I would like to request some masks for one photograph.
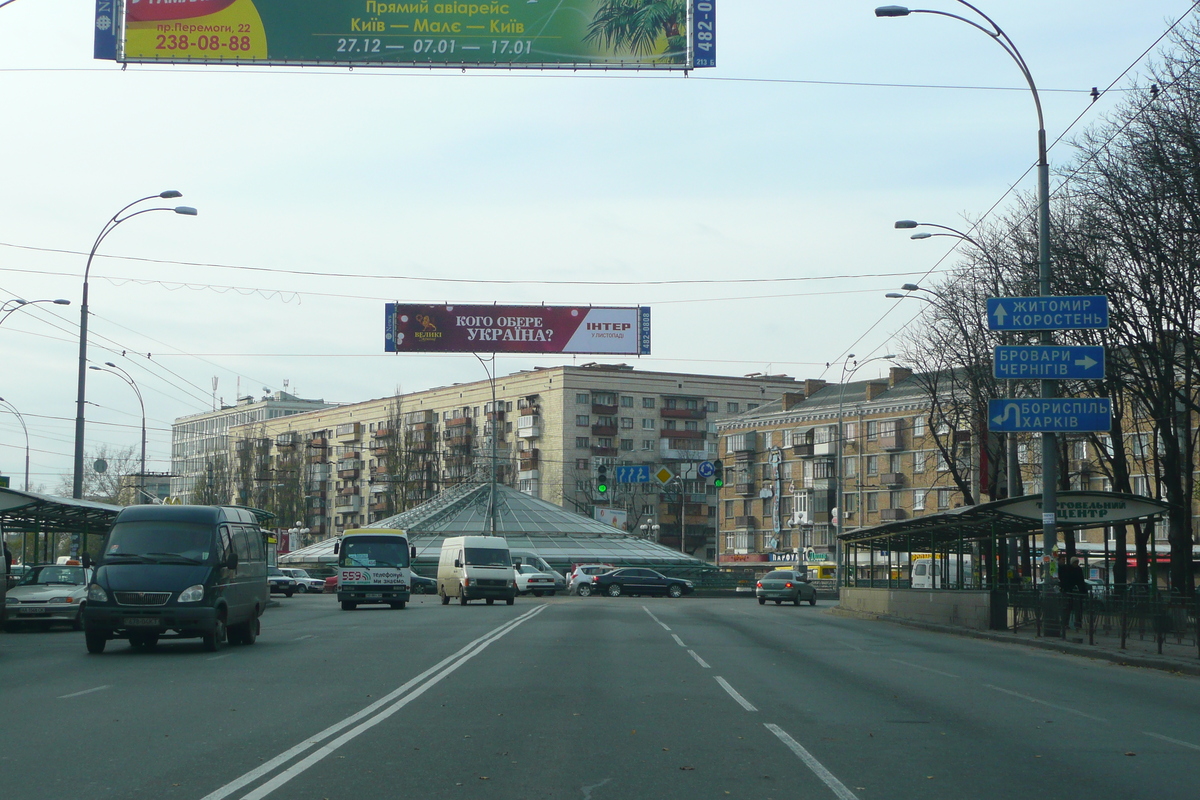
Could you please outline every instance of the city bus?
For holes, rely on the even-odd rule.
[[[338,558],[338,576],[337,597],[343,610],[353,610],[360,604],[385,604],[395,609],[403,609],[410,598],[412,581],[410,564],[416,550],[409,545],[406,532],[398,529],[366,528],[346,530],[334,550]]]

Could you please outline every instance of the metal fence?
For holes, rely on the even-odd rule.
[[[1089,644],[1095,644],[1098,638],[1119,641],[1120,649],[1127,649],[1132,641],[1151,642],[1159,654],[1164,654],[1164,647],[1185,648],[1200,658],[1200,596],[1189,599],[1177,595],[1153,594],[1133,587],[1130,591],[1100,595],[1045,594],[1030,590],[1013,590],[1008,593],[1009,623],[1015,633],[1022,627],[1034,626],[1037,636],[1055,635],[1065,639],[1072,630],[1087,636]]]

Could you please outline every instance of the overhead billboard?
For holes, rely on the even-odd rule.
[[[421,305],[389,303],[385,307],[385,351],[400,353],[422,352],[433,353],[460,352],[485,353],[552,353],[618,355],[645,355],[650,353],[650,307],[449,305]]]
[[[716,66],[715,0],[422,0],[391,2],[380,0],[97,0],[96,57],[136,63],[178,63],[377,66],[480,68],[656,69],[679,70]],[[115,48],[109,56],[106,42],[112,28],[111,5],[117,3]]]

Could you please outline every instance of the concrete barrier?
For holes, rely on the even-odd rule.
[[[965,590],[931,590],[841,587],[838,607],[849,612],[896,617],[921,622],[965,627],[976,630],[988,630],[990,626],[991,599],[989,591]]]

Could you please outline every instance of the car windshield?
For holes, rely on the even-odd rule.
[[[497,548],[486,548],[466,547],[465,552],[465,563],[472,566],[501,567],[511,566],[511,559],[508,550]]]
[[[212,525],[146,520],[120,523],[113,527],[106,542],[103,556],[104,560],[116,562],[124,559],[163,562],[203,563],[211,559],[215,530]]]
[[[518,567],[519,571],[523,574],[537,574],[541,571],[534,566],[527,564],[523,564]]]
[[[405,540],[394,537],[355,537],[344,542],[339,555],[339,566],[373,567],[378,566],[403,567],[409,566],[409,551]]]
[[[267,574],[274,576],[283,576],[288,577],[280,568],[272,566],[267,566]]]
[[[305,570],[301,569],[291,569],[287,571],[292,577],[301,578],[308,578],[310,577]]]
[[[39,566],[31,569],[21,580],[18,585],[22,586],[31,585],[43,585],[56,584],[79,585],[86,583],[84,568],[75,566]]]

